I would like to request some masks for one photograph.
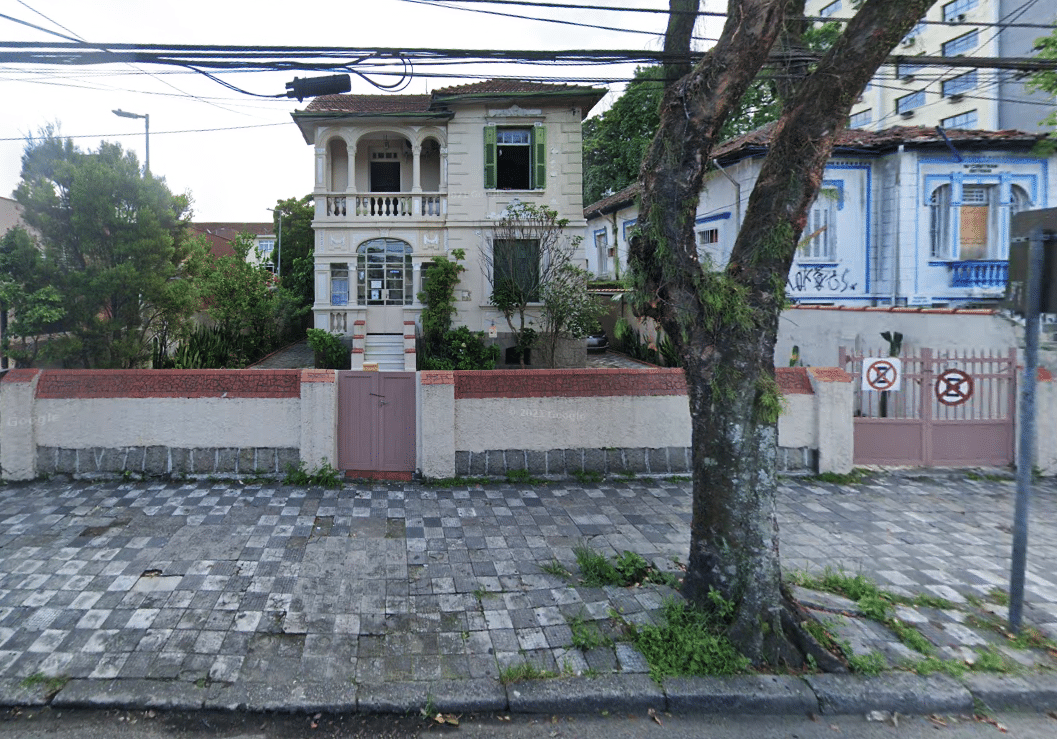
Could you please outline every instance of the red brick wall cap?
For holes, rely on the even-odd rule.
[[[851,374],[841,368],[833,367],[811,367],[807,369],[814,378],[820,382],[852,382],[853,378]]]
[[[28,369],[13,369],[8,371],[0,380],[1,382],[20,383],[29,383],[33,381],[42,370],[29,367]]]
[[[300,398],[301,370],[43,370],[36,391],[36,398],[45,399],[133,398]]]

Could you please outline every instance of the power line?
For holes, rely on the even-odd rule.
[[[287,126],[294,125],[293,121],[275,123],[254,124],[238,126],[160,131],[151,131],[151,136],[175,134],[204,133],[231,131],[270,127]],[[86,135],[58,135],[57,138],[64,139],[77,139],[98,138],[105,139],[123,137],[142,137],[142,132],[131,133],[96,134]],[[8,137],[0,138],[0,142],[24,142],[34,137],[24,136],[22,137]]]

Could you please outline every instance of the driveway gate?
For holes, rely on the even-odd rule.
[[[401,480],[410,480],[415,467],[416,380],[414,372],[376,372],[342,371],[338,373],[338,466],[351,476]]]
[[[839,364],[855,377],[854,462],[858,464],[929,466],[1005,466],[1013,463],[1016,398],[1016,349],[1009,349],[1007,353],[939,351],[924,349],[890,362],[886,352],[852,353],[840,346]],[[870,365],[865,383],[861,377],[864,359]],[[872,356],[885,358],[871,363]]]

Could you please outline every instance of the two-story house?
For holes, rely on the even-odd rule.
[[[293,116],[307,143],[315,146],[315,280],[314,327],[352,337],[353,369],[374,361],[384,370],[415,369],[414,327],[422,307],[417,296],[434,260],[458,248],[466,251],[465,271],[456,292],[458,310],[453,323],[496,334],[502,347],[505,323],[490,303],[491,226],[514,201],[544,205],[568,220],[569,234],[582,234],[584,225],[581,195],[581,122],[606,91],[594,88],[507,80],[491,80],[437,90],[428,95],[333,95],[319,97]]]

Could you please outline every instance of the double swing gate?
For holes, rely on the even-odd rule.
[[[861,464],[925,466],[1005,466],[1013,463],[1016,401],[1016,349],[1004,353],[987,351],[937,351],[925,348],[904,356],[890,358],[883,353],[854,353],[839,347],[840,366],[854,376],[854,463]]]

